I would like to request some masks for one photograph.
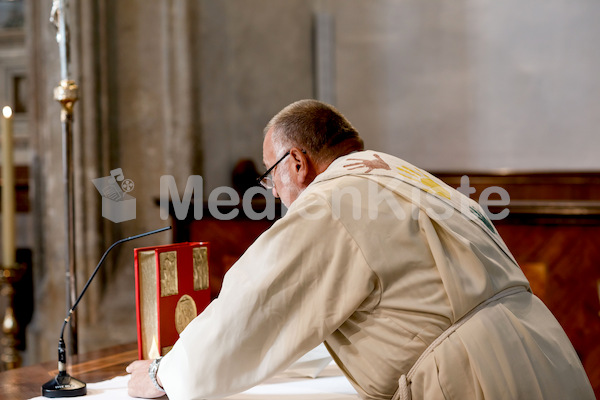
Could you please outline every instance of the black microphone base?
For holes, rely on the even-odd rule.
[[[71,397],[84,396],[87,392],[86,384],[83,382],[65,373],[61,374],[59,373],[56,377],[45,383],[42,387],[42,396],[50,398]]]

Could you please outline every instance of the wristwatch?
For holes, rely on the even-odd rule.
[[[162,356],[153,360],[148,369],[149,376],[154,386],[159,390],[163,392],[165,391],[158,383],[156,377],[158,370],[159,364],[162,358]]]

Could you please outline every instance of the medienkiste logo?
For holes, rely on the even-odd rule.
[[[134,182],[130,179],[125,179],[123,172],[121,168],[110,170],[110,176],[93,179],[92,181],[96,188],[102,196],[102,216],[111,221],[117,223],[134,219],[136,218],[136,199],[129,194],[134,188]]]
[[[205,205],[211,218],[224,221],[233,219],[242,213],[247,218],[254,220],[275,220],[277,203],[270,190],[260,186],[252,186],[241,194],[232,187],[222,186],[213,189],[204,202],[202,176],[196,175],[189,176],[182,195],[172,175],[162,175],[160,179],[160,218],[165,221],[170,217],[181,220],[191,217],[196,220],[203,219]],[[379,210],[383,203],[399,220],[419,217],[413,211],[425,192],[442,200],[450,197],[450,192],[431,179],[417,174],[414,178],[425,184],[425,189],[413,187],[405,200],[400,196],[393,195],[394,185],[384,187],[370,180],[365,193],[353,186],[332,189],[330,209],[332,218],[341,218],[342,214],[349,214],[356,220],[363,218],[366,211],[370,219],[378,218]],[[479,196],[478,202],[480,209],[473,206],[470,199],[471,195],[477,191],[471,187],[469,177],[464,174],[456,190],[465,196],[459,196],[460,207],[456,209],[452,206],[437,208],[430,204],[424,210],[439,220],[451,218],[455,212],[469,211],[494,231],[491,221],[505,219],[509,213],[509,209],[505,208],[493,213],[488,206],[507,206],[510,202],[510,197],[506,189],[496,186],[483,189]],[[134,187],[134,181],[125,178],[120,167],[111,171],[112,175],[92,180],[102,197],[102,216],[116,223],[136,219],[136,199],[128,194]],[[327,209],[323,208],[314,213],[304,211],[298,212],[303,218],[316,219],[327,217]],[[407,199],[414,202],[412,211],[407,214],[405,207]],[[253,205],[256,196],[263,206],[256,210]],[[281,215],[285,214],[287,210],[281,202]],[[500,199],[489,199],[494,195]],[[189,215],[191,206],[194,214]]]

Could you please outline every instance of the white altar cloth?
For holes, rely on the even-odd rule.
[[[359,396],[341,372],[339,368],[332,362],[321,372],[317,378],[302,378],[293,372],[286,371],[268,380],[263,383],[244,392],[224,398],[228,400],[314,400],[358,400]],[[103,400],[129,400],[133,399],[127,393],[127,384],[131,375],[124,375],[105,381],[87,384],[87,395],[84,399]],[[41,396],[30,400],[47,400]]]

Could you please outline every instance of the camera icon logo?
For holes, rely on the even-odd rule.
[[[102,216],[116,223],[134,219],[136,218],[136,199],[128,194],[133,190],[135,186],[133,181],[125,178],[121,168],[118,168],[110,171],[111,175],[91,180],[102,197]]]

